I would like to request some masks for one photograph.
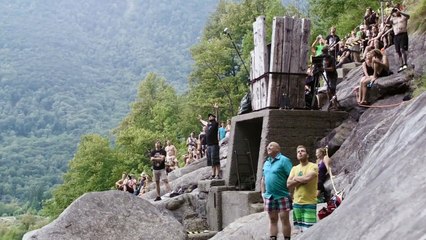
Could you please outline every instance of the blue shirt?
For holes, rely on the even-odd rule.
[[[275,158],[268,157],[265,162],[263,168],[263,174],[265,186],[265,191],[262,196],[267,199],[271,199],[271,197],[277,200],[285,197],[289,197],[289,192],[287,186],[287,180],[290,174],[292,167],[292,163],[289,158],[286,157],[279,152]]]
[[[219,140],[223,140],[221,139],[225,138],[226,134],[226,129],[222,127],[220,127],[218,131],[219,131]]]

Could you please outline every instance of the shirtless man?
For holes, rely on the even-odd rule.
[[[408,19],[411,17],[407,14],[402,12],[397,8],[393,8],[391,16],[388,20],[388,22],[392,24],[393,31],[395,36],[394,35],[394,40],[395,48],[399,58],[401,65],[398,71],[399,73],[407,68],[407,62],[408,40],[407,25]]]
[[[165,152],[166,150],[166,169],[167,167],[169,171],[172,171],[178,168],[178,162],[176,156],[177,152],[176,147],[172,144],[170,140],[167,140],[166,143]]]

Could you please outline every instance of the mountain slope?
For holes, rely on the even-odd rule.
[[[147,73],[152,71],[164,76],[180,91],[184,91],[186,87],[186,77],[190,70],[191,63],[188,48],[196,42],[209,15],[215,8],[217,0],[185,0],[176,1],[158,0],[134,1],[105,0],[75,1],[67,0],[23,1],[1,0],[0,6],[0,201],[9,202],[16,198],[28,202],[37,209],[51,186],[59,182],[61,174],[66,168],[66,164],[72,157],[81,134],[92,132],[106,134],[108,129],[112,129],[129,110],[128,103],[134,99],[138,83]]]

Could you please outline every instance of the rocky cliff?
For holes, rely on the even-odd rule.
[[[40,229],[25,234],[23,240],[71,240],[86,239],[95,240],[138,239],[186,239],[187,236],[182,225],[168,213],[162,212],[146,200],[134,196],[128,193],[116,191],[109,191],[105,192],[95,192],[85,194],[76,200],[54,221],[48,225]]]
[[[426,221],[426,210],[423,199],[426,198],[426,178],[424,177],[426,152],[423,148],[426,141],[426,93],[404,103],[403,98],[409,94],[413,77],[425,73],[426,53],[426,36],[412,36],[409,61],[416,66],[402,73],[396,73],[395,51],[391,48],[388,52],[395,74],[378,80],[371,96],[374,101],[371,107],[367,108],[356,105],[356,95],[353,89],[358,85],[361,72],[359,67],[351,71],[338,87],[338,98],[343,109],[349,112],[351,117],[322,140],[319,145],[323,146],[327,144],[332,147],[333,171],[336,176],[337,188],[345,190],[346,196],[341,206],[331,215],[318,223],[303,234],[296,236],[297,239],[426,239],[426,231],[423,226]],[[149,192],[141,199],[125,193],[112,191],[101,193],[92,193],[84,195],[67,208],[58,219],[41,229],[26,234],[23,239],[185,239],[184,230],[206,229],[206,193],[196,190],[174,198],[166,198],[153,204],[154,192]],[[217,234],[213,239],[267,239],[267,213],[257,213],[239,219]],[[203,160],[174,172],[169,176],[173,188],[193,185],[203,178],[209,176],[210,169]],[[226,145],[221,145],[222,167],[226,164]],[[166,228],[174,231],[154,231]]]

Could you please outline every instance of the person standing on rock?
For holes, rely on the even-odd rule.
[[[206,153],[207,157],[207,165],[212,167],[212,174],[210,179],[220,179],[220,165],[219,150],[218,131],[219,125],[216,119],[216,115],[218,111],[218,105],[214,104],[215,114],[208,114],[208,122],[203,120],[200,115],[199,118],[200,122],[205,126],[207,126],[206,131],[206,137],[207,149]]]
[[[290,195],[287,186],[287,182],[292,166],[290,159],[281,154],[279,144],[275,142],[270,142],[267,147],[267,152],[268,156],[265,161],[263,167],[263,175],[261,181],[261,191],[264,202],[264,209],[268,212],[269,220],[269,231],[271,240],[276,240],[278,232],[278,219],[281,220],[284,238],[285,240],[289,240],[291,236],[291,227],[289,218],[289,214],[291,207]]]
[[[402,12],[397,8],[393,8],[391,16],[387,22],[392,24],[394,35],[394,41],[395,49],[398,55],[401,65],[398,71],[399,73],[407,68],[408,43],[407,23],[410,17],[411,16],[407,14]]]
[[[166,171],[169,172],[174,170],[178,168],[178,161],[176,157],[177,151],[176,147],[172,144],[170,140],[167,140],[165,150],[167,155],[166,156]]]
[[[165,150],[162,147],[160,141],[155,142],[155,149],[151,151],[151,159],[153,166],[153,175],[156,185],[157,198],[153,201],[157,201],[161,200],[160,193],[160,179],[164,182],[168,192],[172,192],[170,186],[168,182],[165,163],[165,159],[167,154]]]
[[[287,186],[290,190],[294,188],[293,201],[293,218],[294,226],[302,232],[317,222],[316,210],[318,177],[318,166],[314,163],[308,161],[309,156],[305,147],[300,144],[297,148],[297,158],[301,163],[291,169],[290,175],[287,181]]]

